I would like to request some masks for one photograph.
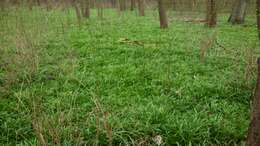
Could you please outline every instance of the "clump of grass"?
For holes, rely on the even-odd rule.
[[[96,95],[93,95],[92,101],[93,101],[95,105],[94,114],[95,112],[96,128],[96,138],[95,145],[99,145],[99,141],[100,131],[102,129],[104,129],[105,132],[108,140],[106,141],[108,141],[108,145],[110,146],[114,145],[112,144],[113,142],[113,136],[112,129],[108,121],[109,119],[108,120],[109,116],[109,113],[104,111],[104,110],[101,105],[99,100]]]
[[[254,55],[254,50],[250,48],[247,48],[245,52],[246,52],[245,54],[245,58],[246,64],[244,76],[245,76],[245,82],[246,84],[249,88],[252,87],[252,81],[254,78],[256,70],[256,62],[255,64],[256,57]]]
[[[38,46],[38,42],[35,42],[34,37],[33,39],[34,34],[31,34],[30,31],[26,31],[24,30],[25,28],[20,27],[16,29],[16,35],[12,37],[11,41],[15,43],[14,44],[15,49],[14,49],[3,47],[1,51],[2,51],[2,56],[1,58],[4,63],[5,64],[1,66],[4,74],[2,87],[7,93],[13,85],[19,82],[23,82],[30,83],[33,79],[33,77],[37,71],[39,62],[38,57],[39,59],[38,54],[39,54],[37,44]]]
[[[202,63],[205,62],[206,53],[208,49],[212,48],[217,38],[217,33],[215,30],[213,33],[209,35],[207,33],[206,38],[205,36],[201,42],[200,53],[200,60]]]

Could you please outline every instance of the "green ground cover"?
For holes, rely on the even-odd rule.
[[[95,145],[108,145],[110,141],[114,145],[156,145],[153,137],[162,137],[164,145],[230,145],[241,144],[245,139],[249,121],[250,97],[254,88],[255,76],[250,72],[255,72],[255,64],[250,65],[250,59],[254,64],[254,57],[260,54],[257,42],[257,37],[254,17],[248,16],[245,25],[232,26],[226,22],[227,15],[220,16],[217,28],[209,29],[200,23],[190,23],[174,19],[174,13],[170,15],[171,23],[168,29],[160,30],[158,24],[156,11],[149,11],[145,17],[137,17],[134,12],[127,12],[119,17],[115,10],[105,10],[105,15],[103,20],[96,18],[94,13],[90,20],[84,20],[79,27],[73,12],[54,11],[48,12],[36,9],[32,11],[26,10],[21,10],[1,12],[1,33],[0,42],[1,46],[0,83],[1,88],[0,117],[0,145],[36,145],[40,143],[39,135],[43,135],[44,139],[50,143],[60,143],[64,145],[80,144]],[[217,39],[205,50],[205,61],[201,63],[201,47],[215,34]],[[246,73],[249,69],[250,74],[246,79]],[[10,84],[7,89],[6,84]]]

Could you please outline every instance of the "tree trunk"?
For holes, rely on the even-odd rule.
[[[126,0],[119,0],[119,7],[120,11],[125,11],[126,9]]]
[[[117,3],[116,0],[111,0],[111,4],[113,8],[116,8],[117,7]]]
[[[172,9],[176,11],[177,9],[176,5],[177,7],[177,0],[172,0],[171,6],[172,4]]]
[[[259,42],[260,40],[260,0],[256,0],[256,8],[257,22],[257,27]]]
[[[138,0],[138,4],[139,14],[141,16],[145,16],[144,5],[144,0]]]
[[[135,9],[136,5],[135,4],[135,0],[131,0],[131,6],[130,10],[133,11]]]
[[[72,4],[75,10],[77,18],[79,25],[81,22],[81,14],[79,6],[76,0],[72,0]]]
[[[158,0],[158,4],[159,14],[160,24],[160,28],[165,29],[163,28],[168,28],[168,24],[166,12],[165,4],[165,0]]]
[[[5,0],[4,0],[0,1],[1,12],[2,11],[6,10],[5,9]]]
[[[243,24],[245,20],[246,9],[248,4],[248,1],[250,0],[236,0],[234,4],[234,6],[231,14],[228,20],[228,22],[232,23],[233,24]]]
[[[257,62],[258,66],[257,81],[255,91],[253,99],[253,104],[251,114],[251,122],[249,127],[247,139],[246,144],[246,146],[260,146],[260,59],[259,57]]]
[[[103,18],[103,4],[102,0],[98,0],[97,5],[97,10],[98,12],[97,13],[99,18]]]
[[[90,18],[90,0],[84,0],[85,9],[84,14],[85,19],[86,18]]]
[[[216,0],[207,0],[207,10],[206,21],[206,25],[209,27],[215,27],[217,23],[217,11],[216,4]]]
[[[31,10],[33,9],[33,0],[28,0],[26,1],[30,11]]]
[[[41,2],[42,1],[38,0],[36,1],[38,6],[41,6]]]

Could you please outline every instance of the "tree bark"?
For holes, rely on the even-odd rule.
[[[119,7],[120,11],[125,11],[126,9],[126,0],[119,0]]]
[[[256,0],[256,8],[257,22],[257,27],[259,42],[260,40],[260,0]]]
[[[207,10],[206,21],[206,25],[209,27],[215,27],[217,23],[217,13],[216,0],[207,0]]]
[[[247,139],[246,144],[246,146],[260,146],[260,58],[258,58],[257,62],[258,66],[257,81],[254,95],[253,100],[253,104],[251,114],[251,122],[249,127]]]
[[[28,0],[26,1],[30,11],[31,10],[33,9],[33,0]]]
[[[160,27],[161,28],[163,29],[168,28],[168,24],[166,12],[165,4],[165,0],[158,0],[158,7],[159,13]]]
[[[2,11],[6,10],[5,9],[5,0],[4,0],[0,1],[1,12]]]
[[[47,11],[48,11],[52,8],[51,5],[50,1],[48,0],[43,0],[42,3],[43,4],[44,4]]]
[[[113,8],[116,8],[117,6],[117,1],[115,0],[111,0],[111,4]]]
[[[84,0],[85,9],[84,12],[84,17],[86,18],[90,18],[90,0]]]
[[[42,1],[38,0],[36,1],[38,6],[41,6],[41,2]]]
[[[139,12],[139,16],[145,16],[144,5],[144,0],[138,0],[138,6]]]
[[[177,0],[172,0],[171,6],[172,4],[172,10],[177,10],[176,7],[177,9],[176,4],[177,6]]]
[[[81,14],[79,6],[76,0],[72,0],[72,4],[75,10],[77,18],[79,25],[81,22]]]
[[[102,0],[98,0],[97,5],[97,10],[98,12],[97,13],[99,18],[103,18],[103,4]]]
[[[232,23],[233,24],[243,24],[245,20],[246,10],[249,0],[236,0],[234,4],[234,6],[231,14],[228,20],[228,22]]]
[[[135,9],[136,5],[135,4],[135,0],[131,0],[131,6],[130,10],[133,11]]]

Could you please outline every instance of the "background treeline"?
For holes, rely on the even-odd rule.
[[[206,25],[210,27],[215,27],[217,24],[217,18],[219,14],[230,13],[230,15],[227,21],[233,24],[240,24],[244,23],[246,14],[253,14],[257,11],[259,15],[259,10],[256,10],[255,6],[256,2],[251,0],[187,0],[61,0],[20,0],[22,1],[14,0],[1,0],[1,10],[12,7],[27,6],[31,11],[35,7],[42,7],[49,11],[53,9],[57,9],[59,8],[63,10],[73,7],[75,11],[79,23],[79,25],[83,17],[90,18],[91,14],[91,9],[96,9],[98,17],[103,18],[104,16],[104,9],[111,8],[117,9],[119,13],[129,10],[133,11],[137,10],[139,16],[145,16],[145,10],[154,10],[158,9],[159,14],[160,28],[168,28],[168,20],[167,11],[178,12],[180,17],[186,21],[193,21],[206,22]],[[185,20],[186,17],[191,18],[204,18],[197,20]]]
[[[78,3],[83,7],[90,4],[90,8],[93,8],[98,7],[98,3],[102,3],[103,8],[117,8],[120,10],[132,10],[137,7],[140,2],[144,1],[144,7],[147,8],[155,8],[157,5],[157,0],[103,0],[1,0],[1,9],[4,9],[13,6],[25,6],[25,5],[31,8],[35,6],[41,6],[46,8],[49,9],[60,7],[65,8],[73,5],[74,2]],[[207,0],[165,0],[165,4],[166,4],[168,9],[170,9],[178,11],[204,11],[206,7],[205,7]],[[239,2],[238,0],[216,0],[217,4],[218,12],[231,12],[235,4]],[[247,8],[249,13],[254,13],[255,11],[255,1],[251,0],[241,0],[247,2],[249,6]]]

